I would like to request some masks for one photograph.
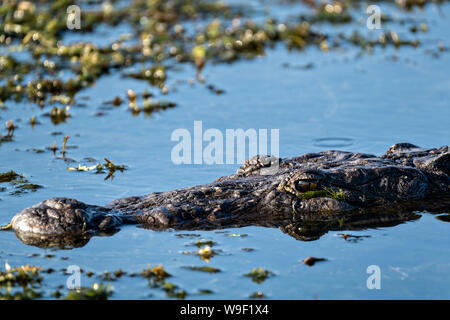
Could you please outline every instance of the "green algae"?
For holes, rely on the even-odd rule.
[[[38,291],[42,284],[43,278],[40,272],[43,268],[39,267],[26,265],[14,268],[12,268],[6,261],[5,266],[5,271],[0,271],[0,300],[28,300],[42,297],[42,292]]]
[[[211,290],[207,289],[199,289],[197,293],[200,295],[205,295],[212,294],[215,293]]]
[[[20,175],[15,172],[12,170],[9,171],[4,173],[0,173],[0,183],[11,182],[17,179]]]
[[[29,183],[25,183],[27,184],[21,184],[16,186],[16,188],[21,189],[23,191],[27,190],[31,191],[35,191],[41,188],[44,188],[40,185]]]
[[[43,187],[43,186],[37,184],[31,183],[21,174],[19,174],[12,170],[8,171],[9,172],[0,173],[0,183],[9,183],[13,190],[9,194],[16,195],[22,194],[28,192],[34,192]],[[5,187],[0,187],[0,191],[4,192],[9,189]]]
[[[153,268],[149,265],[147,269],[143,269],[141,272],[141,276],[145,278],[150,279],[162,280],[171,276],[161,265],[153,267]]]
[[[264,282],[268,277],[275,275],[270,271],[260,267],[258,268],[254,268],[248,273],[243,276],[250,277],[254,283],[260,283]]]
[[[48,115],[51,119],[52,123],[56,125],[59,124],[66,122],[67,118],[71,117],[68,111],[69,107],[65,108],[54,107],[54,109],[53,107]]]
[[[319,32],[315,25],[322,23],[353,23],[352,10],[358,9],[360,3],[353,1],[328,1],[312,6],[311,13],[301,15],[298,22],[286,22],[267,17],[266,21],[257,23],[251,19],[252,11],[249,6],[202,0],[190,1],[174,0],[168,5],[162,0],[149,1],[139,0],[128,3],[123,6],[106,5],[101,10],[86,8],[82,10],[82,29],[78,32],[93,33],[98,25],[105,24],[113,28],[121,23],[127,23],[136,30],[133,34],[117,38],[112,44],[98,45],[88,42],[65,44],[61,41],[68,32],[66,8],[76,2],[68,0],[62,0],[52,3],[44,0],[37,3],[13,1],[5,1],[0,7],[3,18],[0,22],[0,44],[30,54],[32,60],[22,63],[7,53],[0,55],[1,78],[5,78],[6,82],[0,86],[0,101],[27,99],[43,107],[47,104],[73,104],[75,95],[80,91],[92,85],[103,75],[113,72],[121,72],[124,76],[146,81],[151,85],[167,91],[165,84],[169,76],[167,72],[174,63],[189,63],[196,66],[198,79],[202,79],[201,72],[205,63],[220,63],[255,58],[262,55],[277,42],[284,43],[287,48],[302,50],[309,46],[316,46],[325,51],[329,50],[329,35]],[[417,40],[403,40],[387,31],[383,39],[371,40],[358,34],[349,38],[343,37],[344,42],[363,47],[384,46],[418,45]],[[421,7],[436,1],[408,0],[397,4],[408,11],[416,6]],[[186,24],[199,20],[212,21],[204,24],[193,34],[186,31]],[[69,70],[73,76],[63,80],[55,76],[57,71]],[[139,71],[125,71],[128,67],[143,64]],[[24,81],[26,74],[40,75],[37,79]],[[221,94],[223,90],[211,88],[214,93]]]
[[[113,293],[113,287],[110,285],[105,285],[101,283],[99,284],[95,283],[90,287],[82,287],[79,289],[74,290],[70,290],[68,294],[62,300],[107,300]]]
[[[194,271],[199,271],[209,273],[218,273],[222,271],[220,269],[208,266],[187,266],[183,268],[185,268]]]
[[[162,288],[166,293],[168,297],[180,299],[185,299],[187,295],[188,295],[186,291],[181,289],[176,285],[172,283],[168,282],[164,282],[162,285]]]
[[[197,241],[193,244],[199,248],[207,245],[208,246],[212,247],[212,246],[216,245],[216,242],[215,242],[211,240],[199,240]]]
[[[149,265],[147,269],[143,269],[141,272],[141,276],[147,279],[150,287],[153,288],[161,289],[165,292],[167,296],[172,298],[183,299],[187,296],[187,292],[181,289],[176,285],[170,282],[165,281],[168,278],[173,276],[170,274],[160,265],[153,267]]]

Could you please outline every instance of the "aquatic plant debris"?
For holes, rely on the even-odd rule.
[[[127,168],[123,165],[116,165],[111,161],[104,157],[105,163],[101,164],[100,162],[95,165],[89,166],[78,164],[78,166],[76,167],[70,167],[66,170],[71,171],[82,171],[80,172],[94,171],[94,169],[97,174],[103,173],[107,170],[107,175],[104,180],[107,180],[114,177],[114,173],[117,171],[123,172]]]
[[[202,239],[203,240],[199,240],[194,243],[194,245],[195,245],[200,248],[200,247],[205,246],[206,246],[206,245],[211,247],[217,244],[212,240],[208,240]]]
[[[113,27],[125,22],[134,28],[134,32],[125,36],[118,35],[111,43],[100,45],[85,41],[80,41],[68,44],[62,41],[68,32],[66,10],[69,5],[73,4],[73,0],[61,0],[53,3],[47,0],[32,2],[12,0],[3,2],[0,7],[3,19],[0,23],[0,44],[12,49],[0,54],[0,79],[6,79],[0,86],[0,101],[14,100],[19,101],[25,99],[43,108],[52,107],[50,114],[55,125],[64,122],[69,115],[67,107],[78,104],[76,94],[95,83],[104,75],[112,71],[121,73],[125,76],[144,81],[157,88],[164,94],[169,93],[166,83],[170,76],[169,72],[173,63],[188,63],[195,66],[197,80],[204,82],[202,71],[207,63],[226,63],[244,59],[251,59],[264,55],[266,50],[279,42],[291,50],[303,50],[309,46],[314,46],[325,52],[347,45],[359,46],[365,51],[377,46],[410,46],[417,47],[420,43],[418,39],[400,38],[400,32],[387,30],[375,40],[356,32],[352,36],[326,34],[319,25],[323,23],[342,24],[351,23],[354,19],[353,12],[358,9],[357,1],[324,1],[319,4],[311,1],[310,11],[299,12],[296,21],[278,21],[267,13],[265,21],[255,22],[252,18],[253,9],[247,4],[227,4],[220,1],[195,0],[187,2],[176,0],[167,5],[164,0],[147,1],[141,0],[126,2],[119,6],[108,4],[106,9],[99,10],[88,6],[83,6],[83,30],[85,34],[95,32],[97,26],[104,24]],[[396,1],[399,7],[408,10],[436,2],[431,0],[413,1]],[[11,54],[13,50],[30,54],[29,61],[21,62]],[[417,27],[403,27],[414,35],[419,31],[426,32],[428,27],[423,22]],[[189,31],[189,25],[200,18],[208,23],[199,24],[195,32]],[[140,65],[140,71],[129,71],[130,66]],[[60,78],[59,72],[67,72],[72,76]],[[394,18],[383,15],[383,22],[387,23]],[[120,105],[120,100],[114,99],[114,105]]]
[[[222,271],[220,269],[208,266],[187,266],[183,268],[195,271],[198,271],[210,273],[218,273]]]
[[[148,268],[141,271],[141,276],[148,279],[150,288],[159,288],[166,292],[167,296],[172,298],[183,299],[187,296],[187,292],[183,290],[179,289],[177,285],[166,281],[166,279],[173,276],[165,270],[161,264],[152,268],[149,264]]]
[[[345,234],[339,233],[341,234],[336,234],[341,237],[346,241],[350,242],[354,242],[355,243],[360,241],[365,238],[369,238],[372,236],[368,235],[355,235],[344,233]]]
[[[311,256],[303,260],[302,263],[308,266],[312,266],[316,264],[314,263],[320,262],[328,260],[324,258],[311,257]]]
[[[41,267],[26,265],[13,268],[9,265],[8,261],[5,261],[5,271],[0,271],[0,300],[28,300],[42,297],[42,292],[36,290],[41,287],[43,279],[39,272],[43,270]]]
[[[20,176],[20,175],[15,172],[12,170],[9,171],[4,173],[0,173],[0,183],[10,182],[14,180]]]
[[[0,183],[9,183],[11,189],[10,194],[13,195],[17,195],[25,193],[29,191],[33,192],[39,189],[43,188],[43,186],[36,184],[31,183],[21,174],[19,174],[12,170],[8,171],[9,172],[0,173]],[[5,191],[9,188],[1,187],[0,191]]]
[[[67,134],[63,139],[62,154],[64,158],[66,151],[66,145],[69,138],[69,137]]]
[[[258,267],[260,268],[254,268],[248,273],[243,276],[249,277],[251,278],[253,282],[260,283],[264,282],[267,278],[274,275],[271,271]]]
[[[8,120],[10,121],[6,121],[5,124],[7,128],[8,132],[8,136],[13,136],[14,134],[14,130],[18,127],[15,125],[14,124],[13,120]]]
[[[205,245],[205,246],[200,248],[197,252],[201,259],[206,261],[209,262],[212,257],[217,254],[215,251],[213,251],[209,245]]]
[[[187,292],[181,289],[178,289],[178,286],[172,283],[168,282],[164,282],[162,285],[162,288],[166,293],[168,297],[171,297],[179,299],[183,299],[187,296]]]
[[[263,292],[259,291],[258,291],[256,292],[255,292],[248,297],[251,299],[262,299],[267,298],[265,294]]]
[[[172,276],[170,274],[164,269],[162,265],[159,265],[152,268],[151,265],[148,265],[148,268],[141,271],[141,275],[146,278],[154,278],[158,280],[161,280]]]
[[[113,294],[114,288],[109,284],[105,286],[103,283],[94,283],[90,288],[86,287],[82,287],[76,290],[70,290],[68,294],[62,300],[106,300]]]

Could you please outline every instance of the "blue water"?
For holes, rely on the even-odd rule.
[[[348,46],[343,52],[323,52],[315,48],[290,52],[280,44],[261,58],[222,65],[206,65],[203,74],[207,82],[226,92],[217,96],[199,83],[189,84],[187,80],[196,78],[194,67],[184,64],[169,72],[167,97],[144,82],[122,77],[120,73],[104,76],[94,86],[78,93],[87,100],[76,100],[86,105],[70,107],[71,117],[64,123],[55,126],[36,105],[6,101],[7,110],[0,111],[0,121],[14,120],[18,125],[13,141],[0,146],[0,172],[14,170],[24,174],[29,181],[45,186],[38,191],[14,196],[6,192],[0,193],[0,223],[5,224],[21,209],[53,196],[73,197],[88,203],[102,205],[117,198],[207,183],[218,177],[235,172],[239,165],[176,165],[171,162],[171,151],[176,143],[169,139],[174,129],[185,128],[192,133],[194,121],[202,120],[204,129],[280,129],[280,157],[286,157],[333,148],[350,151],[382,154],[394,143],[406,141],[425,147],[437,147],[450,142],[450,54],[444,51],[437,59],[427,53],[427,49],[437,50],[438,41],[450,47],[450,4],[440,6],[443,16],[432,5],[407,17],[428,22],[429,32],[414,34],[395,22],[385,24],[386,29],[398,30],[411,39],[419,38],[423,44],[417,48],[377,49],[371,54],[360,54],[360,49]],[[346,241],[338,235],[346,230],[328,232],[318,240],[309,242],[298,241],[275,228],[249,227],[217,231],[188,231],[201,236],[192,238],[180,238],[175,235],[186,231],[170,231],[159,232],[128,226],[111,237],[94,237],[83,247],[70,250],[41,249],[22,244],[12,232],[0,232],[0,268],[6,260],[13,266],[31,264],[56,269],[56,273],[46,274],[43,287],[46,297],[67,279],[61,270],[73,264],[97,274],[122,268],[126,272],[139,272],[148,265],[162,264],[174,277],[169,280],[187,291],[191,299],[241,299],[259,290],[272,299],[307,299],[450,298],[450,251],[449,223],[437,220],[433,214],[421,213],[421,219],[392,227],[348,232],[354,235],[368,236],[355,243]],[[176,102],[178,107],[147,115],[132,116],[126,104],[106,111],[103,103],[118,95],[125,99],[128,88],[140,93],[147,89],[158,98]],[[115,299],[167,298],[163,290],[151,289],[145,279],[125,276],[113,283]],[[104,175],[67,171],[68,167],[86,163],[87,156],[100,161],[105,157],[129,168],[123,173],[116,173],[113,180],[104,181]],[[37,154],[26,149],[49,147],[55,140],[60,147],[64,135],[70,135],[68,145],[79,147],[68,149],[67,157],[76,160],[70,164],[54,157],[51,151]],[[183,252],[198,250],[191,242],[203,238],[215,241],[218,254],[208,263],[193,254]],[[381,290],[369,290],[366,286],[368,265],[378,265],[381,269]],[[269,269],[275,275],[258,285],[242,275],[257,267]],[[187,270],[183,266],[216,266],[222,273],[211,274]],[[325,257],[327,261],[308,267],[300,262],[308,256]],[[289,15],[296,6],[274,5],[274,12],[281,16]],[[338,27],[349,33],[356,29],[366,34],[365,24]],[[97,277],[88,278],[84,273],[81,285],[88,286],[101,280]],[[41,123],[33,128],[25,122],[34,114]],[[195,293],[200,289],[210,289],[214,294],[200,296]],[[246,237],[230,237],[220,232],[246,234]],[[313,63],[312,69],[297,68]],[[396,9],[390,8],[392,14],[401,15]],[[50,259],[44,256],[50,253],[56,256]],[[241,248],[255,248],[249,253]],[[100,110],[105,116],[94,116]],[[69,40],[83,39],[77,35]],[[323,30],[331,27],[324,23]]]

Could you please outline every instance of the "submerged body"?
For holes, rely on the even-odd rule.
[[[104,207],[88,205],[73,199],[53,198],[19,212],[11,221],[12,227],[20,239],[31,244],[38,244],[43,239],[80,239],[87,235],[111,231],[124,224],[135,223],[154,229],[176,228],[181,229],[211,229],[229,226],[263,225],[280,227],[297,238],[302,238],[301,231],[305,232],[306,221],[326,222],[326,230],[334,225],[329,222],[344,218],[347,224],[353,222],[359,225],[369,225],[374,222],[385,223],[392,221],[402,221],[414,218],[412,211],[437,208],[447,210],[450,196],[450,151],[448,146],[426,150],[405,142],[392,146],[383,156],[330,150],[317,153],[311,153],[292,158],[281,159],[273,157],[257,156],[250,159],[234,174],[220,178],[208,184],[165,192],[158,192],[139,197],[130,197],[116,200]],[[319,234],[325,232],[321,223],[315,223],[313,229],[319,228]],[[315,237],[306,235],[306,239]]]

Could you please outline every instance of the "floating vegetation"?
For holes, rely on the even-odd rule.
[[[129,73],[124,75],[127,76],[137,79],[142,80],[147,80],[151,85],[163,88],[165,83],[166,78],[166,74],[165,67],[163,66],[154,66],[149,68],[145,68],[140,71],[136,73]]]
[[[397,0],[396,2],[398,6],[403,8],[407,10],[411,10],[415,7],[424,8],[426,4],[431,3],[441,3],[445,1],[446,0]]]
[[[17,179],[17,178],[21,176],[12,170],[9,171],[4,173],[0,173],[0,183],[10,182]]]
[[[47,147],[47,149],[51,150],[53,153],[53,155],[56,155],[56,152],[58,149],[56,145],[56,141],[54,141],[53,145],[51,147]]]
[[[125,273],[122,269],[119,269],[114,271],[114,275],[116,278],[120,278],[125,275],[126,275],[126,271]]]
[[[160,265],[153,267],[153,268],[149,265],[148,264],[148,268],[141,271],[141,276],[142,276],[148,279],[165,280],[163,279],[167,278],[172,276]]]
[[[209,262],[212,257],[217,254],[215,251],[213,251],[209,245],[206,245],[198,250],[197,253],[200,257],[201,259],[207,261],[205,262]]]
[[[265,294],[264,294],[260,291],[256,291],[258,292],[255,292],[251,295],[248,297],[251,299],[260,299],[267,298]]]
[[[100,277],[102,281],[106,282],[115,281],[117,277],[113,274],[109,273],[111,272],[105,271],[101,274],[101,276]]]
[[[31,191],[33,192],[41,188],[44,188],[40,185],[28,183],[24,183],[26,184],[21,184],[14,186],[19,190],[16,190],[10,193],[14,195],[21,194],[27,191]]]
[[[180,299],[184,299],[187,295],[186,291],[179,289],[177,285],[166,281],[167,277],[168,278],[173,276],[167,272],[161,265],[153,267],[153,268],[149,265],[147,269],[143,269],[141,272],[141,276],[148,279],[150,288],[159,288],[165,291],[168,297],[171,297]]]
[[[89,288],[87,287],[82,287],[79,289],[74,290],[70,290],[68,294],[62,300],[107,300],[113,293],[113,287],[109,284],[105,286],[104,284],[100,283],[101,284],[95,283]]]
[[[69,166],[68,171],[90,171],[97,170],[98,173],[102,173],[103,171],[103,167],[99,162],[97,165],[89,166],[89,167],[84,165],[78,164],[78,167],[70,167]]]
[[[14,135],[14,131],[17,127],[16,125],[15,127],[13,120],[8,120],[10,121],[6,121],[5,124],[7,128],[8,132],[8,136],[12,136]]]
[[[192,55],[194,58],[195,63],[197,70],[196,78],[203,83],[204,79],[201,74],[203,68],[205,64],[206,52],[204,45],[200,44],[199,44],[192,49]]]
[[[25,179],[23,175],[17,173],[12,170],[9,171],[4,173],[0,173],[0,183],[9,183],[13,190],[9,193],[12,195],[16,195],[28,192],[29,191],[33,192],[44,187],[37,184],[29,183],[28,179]],[[6,188],[2,187],[0,191],[6,191]]]
[[[310,256],[303,260],[302,263],[308,266],[312,266],[316,264],[314,263],[325,261],[327,260],[325,258],[321,258],[313,257]]]
[[[5,265],[5,271],[0,271],[0,300],[26,300],[38,298],[42,296],[42,293],[35,290],[40,289],[43,278],[39,272],[43,269],[40,267],[26,265],[14,268],[11,267],[6,260]]]
[[[186,295],[187,297],[187,292],[178,288],[178,286],[172,283],[168,282],[164,282],[162,286],[162,288],[166,293],[168,297],[170,297],[180,299],[185,299]]]
[[[198,240],[193,244],[200,248],[201,247],[206,246],[206,245],[211,247],[217,244],[213,241],[211,240],[207,240],[203,239],[202,240]]]
[[[207,266],[187,266],[183,268],[195,271],[198,271],[210,273],[217,273],[221,272],[221,270],[213,267]]]
[[[316,9],[315,15],[308,17],[309,18],[303,17],[304,19],[311,23],[318,22],[326,21],[332,23],[348,23],[352,21],[352,18],[349,12],[348,7],[343,1],[335,1],[331,3],[324,2],[318,7]]]
[[[114,173],[117,171],[123,172],[126,169],[124,165],[116,165],[111,161],[104,157],[105,163],[101,164],[102,163],[98,163],[95,165],[89,166],[78,164],[78,166],[76,167],[70,167],[66,170],[71,171],[95,171],[95,173],[99,174],[107,172],[107,175],[104,180],[107,180],[114,177]]]
[[[141,112],[145,113],[146,115],[150,115],[154,112],[156,112],[170,108],[176,107],[176,104],[172,102],[163,100],[153,100],[153,95],[147,92],[138,95],[131,89],[127,92],[129,104],[129,109],[135,116]],[[139,104],[135,99],[139,96],[145,99],[141,102],[142,108]]]
[[[67,107],[63,108],[57,107],[55,107],[50,110],[50,113],[44,115],[50,117],[53,124],[58,125],[58,124],[66,122],[66,119],[70,117],[69,110],[71,108]]]
[[[166,110],[167,109],[176,107],[176,104],[172,102],[162,100],[160,101],[156,101],[148,99],[143,102],[143,106],[141,110],[137,111],[139,112],[142,110],[144,113],[148,115],[156,111]],[[137,110],[133,109],[134,113],[135,112]]]
[[[364,239],[364,238],[368,238],[372,237],[368,235],[363,235],[361,236],[357,235],[353,235],[345,233],[346,234],[336,234],[341,237],[346,241],[356,243]]]
[[[219,95],[223,94],[225,91],[223,89],[219,89],[214,86],[215,85],[210,84],[206,86],[207,89],[216,94]]]
[[[251,59],[262,55],[277,42],[283,43],[290,49],[302,50],[309,46],[315,46],[324,51],[341,44],[314,27],[318,23],[350,23],[353,19],[350,10],[360,8],[356,1],[323,1],[319,4],[310,0],[311,13],[299,16],[299,22],[289,23],[270,18],[258,23],[252,20],[250,7],[246,5],[226,4],[219,1],[196,0],[187,2],[179,0],[167,5],[164,0],[147,1],[139,0],[125,3],[120,6],[107,5],[107,9],[83,8],[83,33],[95,32],[97,25],[105,24],[113,27],[125,22],[134,28],[133,34],[118,37],[111,43],[100,45],[82,41],[66,45],[62,40],[68,31],[66,8],[74,2],[70,0],[61,0],[50,5],[50,1],[44,0],[35,3],[24,1],[6,1],[1,4],[0,44],[31,55],[28,62],[19,61],[6,52],[0,56],[0,79],[6,79],[0,86],[0,101],[28,99],[42,107],[58,103],[64,105],[74,104],[76,93],[94,84],[100,77],[111,72],[121,72],[125,76],[145,81],[167,93],[168,71],[174,63],[189,63],[195,66],[197,80],[204,82],[202,71],[207,63],[231,62],[242,59]],[[425,0],[400,0],[396,4],[407,10],[434,2]],[[359,35],[345,42],[364,47],[377,43]],[[396,36],[381,45],[418,45],[414,40],[401,40]],[[63,108],[53,107],[52,112],[55,123],[66,120],[67,116]],[[209,22],[199,26],[193,33],[188,26],[200,18]],[[72,76],[62,79],[56,76],[61,71],[67,71]],[[140,71],[129,71],[129,67],[140,64]],[[141,66],[151,60],[153,65]],[[36,76],[32,80],[24,75]],[[418,30],[426,30],[422,24]],[[224,91],[212,89],[219,94]],[[120,105],[118,99],[114,105]]]
[[[199,295],[204,295],[211,294],[215,293],[211,290],[207,289],[199,289],[198,292]]]
[[[239,237],[243,238],[248,236],[248,234],[242,233],[244,234],[229,233],[225,233],[225,236],[230,237]]]
[[[187,233],[179,234],[180,233],[174,235],[180,238],[193,238],[202,236],[199,234],[195,234]]]
[[[253,282],[260,283],[264,282],[268,277],[274,275],[271,271],[258,267],[260,268],[253,268],[252,271],[244,275],[244,276],[249,277],[251,278]]]
[[[13,141],[13,137],[9,135],[3,136],[0,134],[0,145],[4,142],[9,142]]]
[[[123,172],[125,170],[125,166],[123,165],[116,165],[111,161],[106,158],[104,158],[105,162],[105,164],[103,164],[103,166],[107,171],[108,169],[108,173],[104,180],[107,180],[114,177],[114,173],[117,171]]]
[[[32,152],[38,154],[46,152],[42,149],[36,148],[31,148],[33,149],[29,149],[25,150],[28,152]]]

